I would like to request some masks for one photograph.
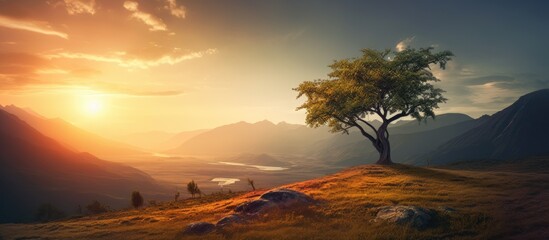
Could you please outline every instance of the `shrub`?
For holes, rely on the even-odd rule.
[[[255,191],[256,190],[254,182],[255,181],[249,178],[247,180],[249,185],[252,187],[253,191]]]
[[[96,200],[95,200],[85,208],[89,211],[89,212],[93,214],[97,214],[107,212],[109,207],[101,204],[101,203]]]
[[[187,184],[187,188],[188,192],[192,195],[193,199],[196,194],[200,194],[201,196],[201,191],[198,186],[199,185],[195,183],[193,179],[192,181]]]
[[[60,219],[65,217],[67,215],[62,211],[60,210],[53,205],[48,203],[39,206],[38,208],[35,216],[37,221],[45,221],[43,222],[50,221]]]
[[[139,191],[133,191],[131,196],[132,206],[137,209],[138,208],[142,206],[144,202],[144,200]]]
[[[177,202],[179,197],[180,197],[180,192],[177,192],[175,195],[175,202]]]

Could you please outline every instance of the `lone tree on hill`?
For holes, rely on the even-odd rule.
[[[362,49],[362,57],[358,58],[338,60],[329,66],[333,70],[328,75],[328,79],[303,82],[294,90],[298,92],[297,98],[304,96],[308,99],[296,110],[306,109],[306,122],[310,127],[329,126],[332,132],[342,132],[348,134],[350,129],[354,127],[371,142],[380,155],[377,164],[392,164],[388,128],[389,124],[402,117],[410,116],[420,121],[430,117],[435,118],[433,109],[438,108],[438,104],[447,101],[442,95],[443,90],[435,87],[430,83],[440,81],[431,71],[431,66],[439,65],[440,69],[445,69],[446,64],[453,55],[450,51],[432,52],[433,48],[408,49],[398,52],[389,50],[381,51],[370,49]],[[377,129],[366,119],[370,115],[376,116],[381,119],[382,123]]]
[[[142,206],[144,202],[144,200],[139,191],[133,191],[131,197],[132,202],[132,206],[137,209],[138,208]]]
[[[198,188],[198,184],[195,183],[193,179],[192,181],[187,184],[187,188],[188,192],[192,195],[193,199],[196,194],[201,194],[201,190]]]

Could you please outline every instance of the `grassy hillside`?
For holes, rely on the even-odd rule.
[[[204,236],[180,236],[187,223],[198,221],[214,222],[230,212],[238,204],[258,196],[265,191],[208,196],[198,199],[189,199],[175,203],[165,203],[140,210],[121,211],[50,223],[17,225],[13,224],[0,225],[0,234],[5,239],[28,239],[34,237],[84,239],[243,239],[490,239],[546,239],[549,235],[549,191],[549,172],[542,168],[524,168],[520,171],[490,171],[485,168],[481,170],[460,170],[421,168],[400,165],[390,166],[363,165],[321,178],[288,185],[286,187],[304,192],[319,200],[318,204],[295,213],[273,213],[249,224],[233,226]],[[438,214],[433,227],[423,230],[382,222],[373,222],[377,207],[396,204],[420,206],[436,210]],[[443,211],[442,207],[450,207],[456,211]],[[535,165],[540,162],[528,162]]]

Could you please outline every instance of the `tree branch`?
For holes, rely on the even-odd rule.
[[[343,119],[334,115],[331,115],[331,116],[339,121],[344,123],[350,126],[354,126],[358,128],[363,136],[364,136],[369,139],[376,148],[377,150],[376,139],[377,138],[375,138],[364,130],[364,128],[355,122],[352,122],[346,121]]]
[[[355,116],[358,120],[364,123],[372,129],[377,136],[377,131],[374,126],[369,123],[361,118],[357,116]]]

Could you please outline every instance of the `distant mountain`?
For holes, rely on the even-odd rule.
[[[98,200],[113,207],[128,207],[130,194],[134,190],[139,190],[148,198],[158,198],[165,189],[147,174],[134,168],[120,164],[102,160],[88,153],[77,153],[66,148],[54,140],[45,136],[17,117],[0,109],[0,144],[2,148],[0,155],[0,222],[22,222],[31,220],[39,204],[50,203],[70,214],[74,213],[78,205],[84,206],[94,200]]]
[[[467,115],[454,113],[437,115],[435,119],[428,119],[427,121],[419,122],[414,120],[410,121],[404,121],[396,126],[392,125],[389,127],[392,155],[393,160],[399,162],[416,162],[413,157],[433,150],[438,146],[469,129],[477,125],[479,121],[473,119]],[[352,131],[349,135],[343,134],[336,134],[329,138],[314,143],[314,146],[309,153],[312,156],[340,165],[349,166],[375,162],[379,156],[377,152],[366,138],[356,131]]]
[[[180,132],[163,141],[158,145],[158,149],[166,150],[168,149],[172,149],[177,147],[193,137],[198,135],[207,131],[209,131],[209,129],[200,129],[202,130],[186,131]]]
[[[466,114],[456,113],[448,113],[444,114],[437,115],[434,119],[429,118],[424,121],[410,121],[397,126],[393,126],[390,130],[392,134],[405,134],[418,132],[427,131],[447,126],[455,124],[466,121],[472,120],[472,118]]]
[[[92,133],[88,132],[60,119],[47,119],[35,113],[17,107],[13,105],[8,105],[4,107],[0,106],[1,109],[14,115],[24,121],[43,134],[52,138],[73,150],[78,151],[85,151],[104,158],[108,158],[113,156],[130,155],[135,155],[142,154],[142,152],[131,146],[104,138]]]
[[[254,123],[241,122],[223,126],[202,133],[191,138],[178,147],[168,152],[187,155],[235,155],[245,153],[261,154],[265,153],[270,154],[304,154],[313,144],[317,140],[329,137],[331,135],[326,128],[311,129],[303,125],[290,124],[283,122],[276,124],[265,120],[260,122]]]
[[[446,164],[464,160],[505,159],[515,159],[533,156],[549,155],[549,89],[543,89],[525,95],[521,97],[514,103],[510,106],[495,114],[482,124],[460,135],[444,144],[433,152],[424,156],[425,159],[429,160],[434,164]]]
[[[149,131],[145,132],[140,132],[129,134],[115,138],[118,140],[125,143],[144,149],[153,150],[157,150],[161,144],[169,139],[175,135],[175,133],[171,133],[162,131]]]

